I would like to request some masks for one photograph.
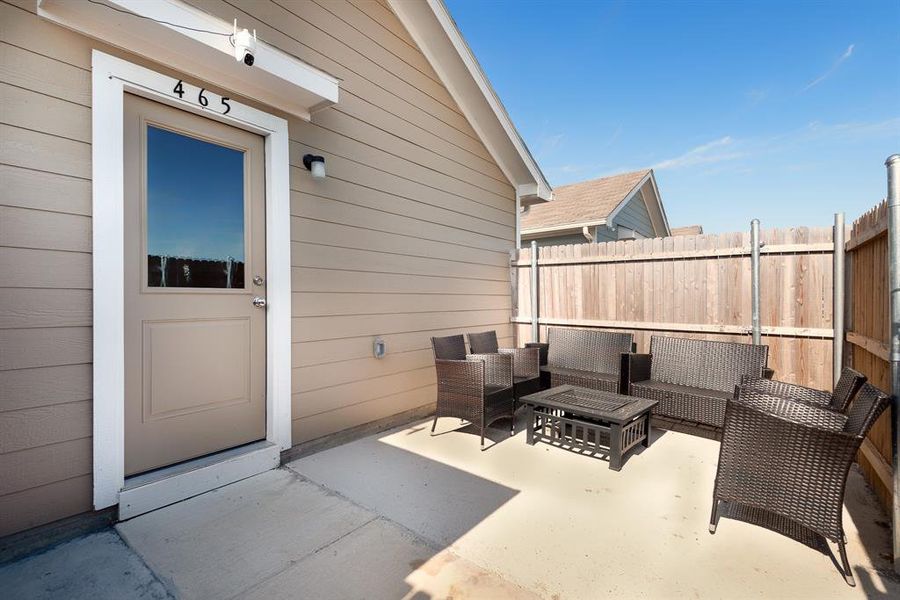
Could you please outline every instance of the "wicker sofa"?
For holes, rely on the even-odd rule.
[[[622,385],[621,373],[622,355],[632,351],[632,334],[603,331],[561,328],[549,328],[548,335],[549,346],[547,364],[542,367],[542,371],[549,373],[552,387],[566,384],[612,392],[620,392]]]
[[[726,404],[745,375],[758,378],[765,376],[768,353],[768,346],[660,336],[651,336],[651,354],[631,354],[623,357],[623,371],[627,386],[627,393],[633,396],[658,400],[658,404],[653,414],[676,419],[680,419],[721,428],[724,422]]]

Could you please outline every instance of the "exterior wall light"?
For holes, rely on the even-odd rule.
[[[314,178],[318,179],[322,179],[326,178],[325,161],[324,157],[310,154],[304,155],[302,160],[304,165],[311,173]]]

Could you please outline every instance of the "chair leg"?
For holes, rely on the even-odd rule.
[[[713,502],[710,520],[709,526],[709,530],[710,534],[715,534],[717,526],[718,514],[718,507],[719,503],[718,499],[714,497]]]
[[[485,421],[484,414],[483,415],[482,413],[480,422],[480,426],[481,440],[480,438],[481,449],[484,450],[485,428]]]
[[[438,416],[435,416],[432,426],[431,431],[432,435],[434,433],[438,419]]]
[[[849,563],[846,551],[846,540],[842,538],[838,543],[840,556],[841,558],[843,574],[846,582],[850,587],[855,587],[855,581]]]

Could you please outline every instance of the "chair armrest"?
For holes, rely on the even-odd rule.
[[[824,408],[830,406],[833,396],[828,392],[804,386],[763,378],[752,377],[744,375],[741,380],[741,387],[752,389],[771,396],[777,396],[806,403],[815,406]]]
[[[513,387],[513,356],[509,354],[492,353],[490,354],[468,354],[465,360],[475,362],[482,362],[484,365],[484,384],[489,385],[503,387]]]
[[[436,359],[435,363],[437,378],[438,395],[459,395],[468,397],[474,400],[482,400],[484,390],[484,363],[476,361]]]
[[[738,389],[735,400],[730,400],[770,414],[798,424],[833,431],[842,431],[848,419],[846,415],[802,402],[795,401],[791,398],[768,394],[752,388],[744,386]]]
[[[543,366],[547,364],[548,355],[549,347],[549,343],[535,342],[529,342],[525,344],[525,348],[538,348],[540,352],[540,365]]]
[[[623,371],[626,376],[629,384],[642,381],[649,380],[651,371],[652,358],[652,354],[623,353]]]
[[[632,352],[630,353],[622,353],[621,357],[619,379],[619,388],[618,393],[629,395],[631,383],[648,380],[650,378],[651,362],[651,354],[639,354]]]
[[[538,348],[502,348],[498,350],[502,354],[510,354],[513,358],[513,373],[514,377],[529,378],[536,378],[540,376],[540,352]]]

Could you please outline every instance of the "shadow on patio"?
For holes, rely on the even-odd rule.
[[[120,524],[117,530],[163,582],[179,598],[416,598],[446,597],[478,591],[484,597],[529,597],[533,596],[443,548],[481,523],[516,496],[516,490],[459,469],[398,448],[382,445],[377,453],[364,456],[354,443],[295,462],[292,466],[259,475]],[[352,485],[376,489],[388,502],[368,503],[358,494],[324,485],[304,472],[307,465],[317,472],[328,472]],[[429,529],[427,523],[441,524],[439,535],[421,536],[416,531]],[[425,480],[408,481],[423,473]]]

